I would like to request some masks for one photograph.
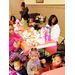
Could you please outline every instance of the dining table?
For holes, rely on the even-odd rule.
[[[25,55],[28,55],[31,48],[37,48],[38,49],[44,48],[46,51],[49,52],[49,54],[52,54],[57,52],[57,42],[55,42],[54,40],[50,39],[50,41],[45,41],[44,43],[41,44],[41,43],[39,43],[37,42],[36,45],[31,45],[31,46],[29,46],[29,43],[26,42],[25,39],[23,38],[23,33],[26,31],[27,33],[30,33],[30,36],[28,37],[35,39],[35,37],[33,37],[35,33],[34,31],[36,30],[31,27],[26,27],[24,28],[21,25],[14,25],[14,28],[16,28],[17,27],[19,29],[17,30],[19,32],[20,31],[21,33],[19,35],[22,36],[23,39],[20,46],[24,52]],[[34,41],[31,42],[34,43]],[[15,31],[17,33],[16,30]],[[41,42],[43,42],[43,40]],[[31,29],[33,29],[31,30]],[[37,40],[36,40],[37,41]],[[39,40],[40,41],[40,40]],[[44,52],[45,52],[45,51]]]

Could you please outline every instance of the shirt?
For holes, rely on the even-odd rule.
[[[20,42],[21,40],[22,42],[22,37],[19,35],[15,33],[12,35],[10,42],[9,40],[9,52],[15,49],[15,47],[13,45],[14,41],[14,37],[18,38]]]
[[[60,28],[58,24],[55,25],[51,28],[50,26],[50,33],[51,39],[57,42],[58,42],[58,38],[60,34]],[[48,25],[47,23],[46,27]]]
[[[21,19],[24,18],[24,20],[28,20],[29,14],[28,16],[28,12],[29,10],[27,6],[26,8],[22,9],[24,10],[19,12],[21,15]]]
[[[39,58],[38,60],[34,62],[35,61],[29,60],[29,62],[27,64],[27,71],[28,75],[34,75],[34,71],[31,71],[31,69],[36,69],[37,68],[39,72],[40,70],[41,74],[43,71],[41,65]]]
[[[23,67],[21,70],[15,71],[22,75],[27,75],[27,72],[25,68]]]
[[[54,28],[51,28],[51,39],[52,39],[57,42],[58,42],[58,38],[60,34],[60,28],[58,24],[57,24],[52,27]]]

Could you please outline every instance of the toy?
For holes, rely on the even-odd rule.
[[[45,64],[46,62],[45,58],[44,60],[43,58],[41,61],[42,64]]]
[[[50,32],[50,27],[46,26],[44,27],[42,27],[41,30],[41,37],[44,37],[46,33],[48,36]]]

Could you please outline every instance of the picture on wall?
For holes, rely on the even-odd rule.
[[[43,0],[36,0],[36,3],[43,3],[45,1]]]

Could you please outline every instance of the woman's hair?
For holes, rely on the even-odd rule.
[[[13,61],[15,62],[16,61],[20,62],[22,65],[22,63],[21,59],[17,56],[15,56]]]
[[[24,7],[25,7],[25,2],[22,2],[21,6]]]
[[[55,16],[56,18],[56,21],[52,24],[54,25],[58,23],[58,17],[57,19],[56,15],[54,15],[54,14],[50,16],[48,20],[48,25],[52,26],[51,25],[52,20]]]
[[[11,15],[10,20],[12,20],[12,17],[14,17],[14,21],[16,21],[16,17],[14,16],[12,16]]]

